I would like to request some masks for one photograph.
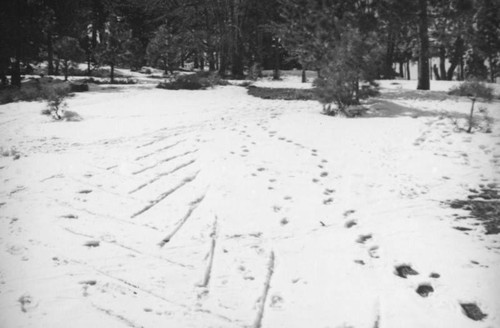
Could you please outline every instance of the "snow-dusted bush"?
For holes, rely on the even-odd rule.
[[[380,56],[380,47],[376,43],[376,39],[370,35],[365,35],[356,29],[344,29],[337,40],[335,46],[330,47],[325,55],[320,65],[320,75],[314,83],[316,90],[316,94],[318,99],[323,106],[323,112],[328,115],[337,115],[342,114],[348,117],[356,116],[349,112],[348,107],[355,105],[359,105],[361,100],[378,93],[377,86],[373,81],[376,74],[375,68],[377,60]]]
[[[218,74],[214,72],[195,72],[197,73],[190,74],[178,75],[170,81],[162,82],[156,87],[171,90],[179,90],[183,89],[188,90],[196,90],[205,89],[219,85],[227,85],[227,81],[220,78]]]
[[[48,109],[48,112],[53,118],[59,120],[63,118],[62,113],[67,106],[66,99],[70,92],[68,84],[53,85],[51,84],[47,84],[42,86],[43,93],[44,95],[44,99],[47,101],[47,110],[42,111],[42,114],[47,114]]]
[[[492,119],[488,116],[486,108],[480,108],[481,118],[474,117],[475,102],[479,99],[486,101],[491,101],[493,98],[493,89],[482,82],[476,81],[467,81],[451,89],[447,94],[461,96],[467,96],[472,101],[470,113],[467,122],[467,128],[462,128],[457,120],[454,121],[455,126],[460,130],[466,130],[466,132],[471,133],[475,129],[483,130],[487,132],[491,132]]]
[[[448,93],[450,95],[462,96],[466,96],[472,98],[482,98],[488,101],[493,100],[493,88],[489,87],[485,83],[477,81],[466,81],[450,89]]]

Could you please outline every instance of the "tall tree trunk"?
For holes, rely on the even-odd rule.
[[[306,83],[307,81],[306,75],[306,71],[304,67],[302,70],[301,81],[302,83]]]
[[[438,69],[436,65],[434,63],[433,68],[433,69],[436,80],[441,80],[441,77]]]
[[[216,70],[216,66],[214,53],[213,50],[209,49],[208,56],[209,67],[209,71],[214,71]]]
[[[490,72],[490,81],[491,83],[495,83],[496,63],[495,63],[492,55],[490,54],[488,57]]]
[[[440,46],[439,51],[439,69],[440,75],[439,73],[440,78],[438,79],[442,80],[446,80],[447,78],[447,74],[445,65],[446,59],[446,50],[444,46]]]
[[[429,61],[429,48],[428,25],[427,8],[428,0],[419,0],[419,41],[420,45],[419,48],[418,77],[418,81],[417,90],[430,90]]]
[[[64,77],[64,81],[68,81],[69,67],[69,61],[67,60],[63,60]]]
[[[459,36],[455,41],[454,44],[453,55],[450,60],[450,67],[448,68],[447,75],[447,80],[452,80],[453,78],[454,72],[457,66],[460,65],[463,57],[464,49],[464,43],[463,39]],[[460,81],[460,76],[459,79]]]
[[[280,57],[278,43],[279,42],[275,41],[274,52],[274,65],[273,76],[273,80],[279,80],[280,78]]]
[[[400,78],[404,78],[404,63],[403,61],[399,61],[399,76]]]
[[[464,63],[463,54],[460,58],[460,80],[463,81],[464,81],[464,75],[465,77],[464,70]]]
[[[410,69],[410,60],[408,59],[406,63],[406,76],[407,80],[411,80]]]
[[[0,55],[0,90],[2,87],[6,87],[8,85],[7,72],[9,64],[9,58]]]
[[[48,75],[52,75],[54,74],[53,59],[53,48],[52,37],[52,33],[49,31],[47,35],[47,50],[48,70]]]
[[[388,37],[387,47],[386,51],[384,67],[384,78],[387,79],[392,79],[394,78],[394,74],[392,66],[393,65],[394,49],[394,37],[392,31],[390,31]]]
[[[219,55],[219,74],[220,76],[224,76],[226,75],[227,67],[227,46],[224,41],[224,43],[221,48],[221,50],[218,55]]]
[[[21,86],[21,81],[20,66],[20,62],[19,57],[16,53],[16,57],[15,60],[12,64],[11,81],[11,85],[20,88]]]
[[[114,68],[115,64],[113,63],[111,63],[110,68],[110,81],[113,85],[114,81]]]

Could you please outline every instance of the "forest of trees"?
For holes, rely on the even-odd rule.
[[[419,89],[429,89],[429,75],[445,80],[473,78],[492,81],[500,74],[500,0],[206,0],[2,0],[0,14],[0,77],[2,86],[20,86],[22,73],[29,73],[31,65],[46,62],[49,75],[67,75],[73,62],[87,63],[87,75],[100,65],[109,65],[112,72],[116,65],[137,69],[146,66],[160,68],[168,73],[190,64],[192,68],[216,71],[221,75],[241,78],[247,75],[258,75],[261,69],[274,69],[277,76],[279,69],[298,68],[314,70],[321,74],[340,74],[355,77],[356,82],[363,79],[409,77],[410,62],[419,61]],[[439,64],[429,67],[429,57],[439,57]]]

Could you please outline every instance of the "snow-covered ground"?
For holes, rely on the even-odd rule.
[[[382,95],[367,104],[372,109],[366,117],[350,119],[321,116],[319,104],[313,101],[277,101],[250,97],[242,87],[228,86],[202,91],[166,91],[146,85],[122,86],[79,94],[68,100],[69,108],[83,117],[81,122],[55,122],[40,114],[44,103],[14,103],[0,106],[1,145],[6,156],[0,157],[0,327],[384,327],[500,327],[500,235],[486,233],[475,219],[457,220],[455,215],[467,215],[464,210],[450,208],[444,201],[467,198],[470,190],[485,184],[498,189],[500,174],[500,110],[498,101],[485,105],[494,119],[491,133],[454,133],[451,117],[466,116],[471,102],[437,92],[414,92],[415,81],[384,81]],[[481,322],[467,318],[460,304],[474,303],[487,315]],[[301,86],[296,75],[281,82],[264,81],[258,83],[280,87]],[[399,277],[395,267],[407,265],[419,274]],[[426,298],[415,292],[421,286],[431,286],[433,290]],[[433,89],[446,90],[445,85],[432,83]]]

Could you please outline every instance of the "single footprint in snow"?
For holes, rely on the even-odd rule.
[[[465,315],[471,319],[476,321],[480,321],[486,317],[487,317],[487,314],[483,313],[482,311],[477,304],[473,303],[460,303]]]
[[[372,235],[371,234],[368,234],[364,235],[359,235],[357,239],[356,240],[357,243],[363,244],[368,240],[372,238]]]
[[[375,245],[375,246],[370,247],[368,251],[369,256],[373,258],[378,258],[380,257],[378,253],[379,248],[380,247]]]
[[[429,296],[430,293],[434,292],[434,289],[430,284],[426,283],[422,283],[424,284],[420,284],[416,290],[416,291],[420,296],[425,297]]]
[[[409,265],[405,264],[403,264],[395,267],[395,274],[400,277],[406,279],[408,275],[416,275],[420,274]]]
[[[357,224],[356,220],[351,220],[347,221],[344,225],[346,228],[350,228],[356,225],[357,225]]]
[[[344,212],[343,216],[346,217],[350,216],[350,215],[355,213],[357,211],[353,210],[348,210]]]

